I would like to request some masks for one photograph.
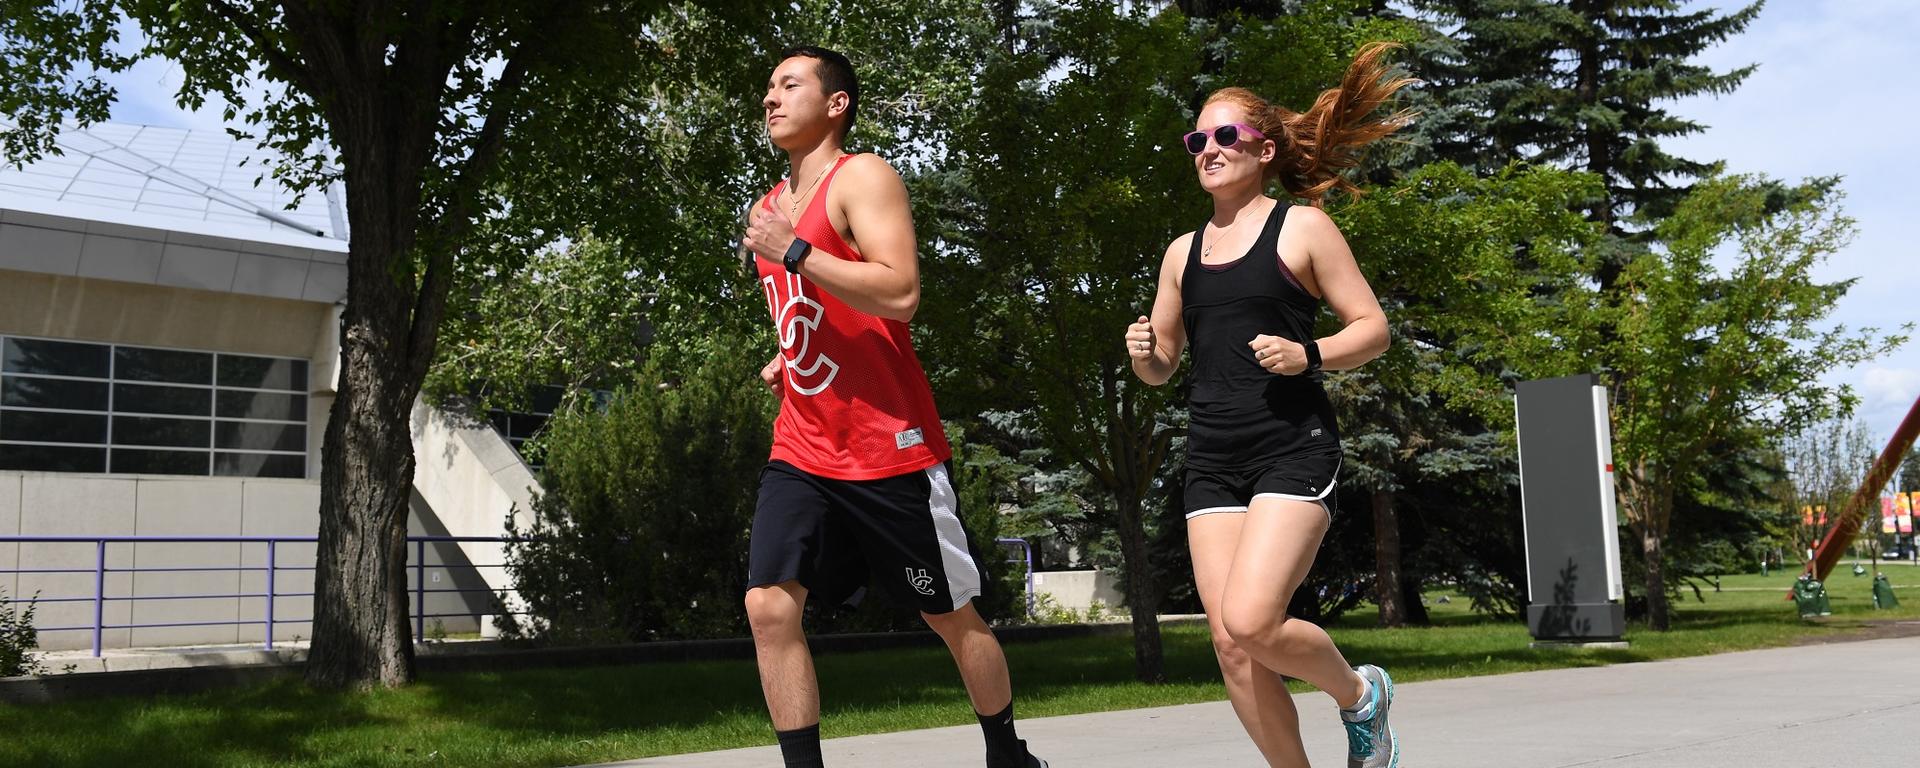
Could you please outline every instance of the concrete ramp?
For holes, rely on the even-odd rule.
[[[512,512],[523,522],[530,514],[532,497],[540,491],[539,483],[511,445],[488,424],[470,421],[417,401],[410,420],[416,459],[414,486],[414,514],[410,516],[410,535],[501,537],[505,532],[507,516]],[[496,543],[464,542],[427,545],[427,588],[485,589],[498,593],[513,586],[504,568],[494,567],[505,562],[504,546]],[[427,614],[449,613],[483,607],[488,595],[478,592],[429,594]],[[471,631],[472,622],[449,619],[443,623],[451,631]],[[490,621],[483,617],[477,628],[485,636],[496,634]],[[520,611],[520,603],[509,595],[508,606]]]

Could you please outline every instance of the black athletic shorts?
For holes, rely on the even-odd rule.
[[[1218,469],[1187,466],[1184,493],[1185,517],[1189,519],[1205,514],[1229,512],[1246,513],[1253,499],[1267,497],[1320,503],[1331,514],[1331,496],[1334,491],[1342,456],[1338,451],[1317,451],[1310,454],[1282,459],[1275,462],[1242,469]]]
[[[795,580],[828,605],[844,602],[873,579],[901,600],[927,614],[951,613],[981,594],[983,568],[961,519],[947,463],[880,480],[850,481],[815,476],[780,460],[763,469],[750,543],[748,588]]]

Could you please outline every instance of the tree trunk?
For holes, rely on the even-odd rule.
[[[423,299],[423,294],[444,296],[444,281],[418,277],[412,253],[419,224],[420,192],[419,169],[425,165],[422,141],[398,150],[380,139],[392,125],[369,114],[342,131],[351,232],[347,301],[341,326],[339,387],[323,443],[320,522],[315,580],[313,642],[305,676],[314,687],[362,689],[405,685],[414,675],[406,576],[406,530],[415,464],[409,416],[433,354],[434,335],[444,303]]]
[[[1664,559],[1661,534],[1650,526],[1643,526],[1641,532],[1642,551],[1646,573],[1645,583],[1649,628],[1656,631],[1667,631],[1670,627],[1668,600],[1664,584]]]
[[[1603,100],[1601,78],[1606,66],[1600,40],[1605,31],[1604,21],[1610,12],[1611,0],[1590,0],[1572,5],[1572,10],[1586,22],[1576,45],[1577,50],[1575,96],[1582,111],[1597,108]],[[1589,118],[1582,114],[1575,117],[1587,154],[1586,170],[1599,176],[1603,183],[1602,199],[1590,212],[1590,219],[1602,223],[1612,230],[1616,219],[1613,172],[1615,164],[1608,141],[1611,135],[1608,128],[1593,124]],[[1602,290],[1609,290],[1618,276],[1618,270],[1607,271],[1612,265],[1603,265]]]
[[[1165,683],[1162,641],[1158,619],[1159,595],[1148,553],[1148,545],[1142,517],[1142,504],[1138,499],[1117,498],[1120,537],[1126,577],[1126,595],[1131,616],[1137,679],[1149,683]]]
[[[406,344],[383,344],[393,336],[379,332],[366,314],[352,311],[358,301],[348,301],[349,322],[340,347],[340,392],[326,429],[321,487],[321,536],[313,585],[313,653],[307,662],[307,683],[326,687],[395,687],[413,681],[413,638],[407,624],[407,507],[413,486],[413,437],[409,432],[409,417],[420,380],[407,380],[407,367],[387,358]]]
[[[1401,592],[1407,625],[1418,626],[1430,626],[1432,622],[1431,615],[1423,602],[1422,585],[1419,579],[1412,574],[1402,571],[1401,576]]]
[[[299,84],[321,112],[340,156],[350,231],[347,300],[341,328],[339,382],[323,444],[320,515],[314,591],[313,643],[306,674],[309,683],[326,688],[393,687],[413,679],[413,657],[406,584],[406,530],[415,464],[409,414],[434,356],[455,257],[478,212],[471,207],[504,147],[506,121],[524,79],[526,45],[509,59],[494,86],[496,100],[436,205],[424,205],[427,170],[439,166],[445,83],[473,46],[470,32],[438,12],[409,11],[405,23],[429,26],[395,38],[402,16],[328,4],[288,3],[282,6],[288,38],[308,74]]]
[[[1371,497],[1376,547],[1376,589],[1379,608],[1379,625],[1385,627],[1405,627],[1407,617],[1403,601],[1400,573],[1401,553],[1399,528],[1391,491],[1375,490]]]

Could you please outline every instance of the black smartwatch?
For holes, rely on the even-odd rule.
[[[1307,364],[1306,373],[1312,373],[1320,371],[1322,366],[1322,357],[1316,340],[1310,340],[1304,344],[1305,353]]]
[[[803,239],[796,237],[784,254],[783,261],[785,268],[788,272],[797,274],[802,264],[812,250],[812,245]]]

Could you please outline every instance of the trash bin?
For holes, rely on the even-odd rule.
[[[1793,585],[1792,593],[1799,615],[1803,618],[1831,615],[1830,601],[1821,582],[1803,574]]]
[[[1899,606],[1899,602],[1888,579],[1884,573],[1877,573],[1874,578],[1872,586],[1873,603],[1876,609],[1891,609]]]
[[[1792,596],[1798,612],[1801,618],[1808,618],[1819,614],[1814,594],[1809,588],[1809,579],[1803,575],[1792,584]]]

